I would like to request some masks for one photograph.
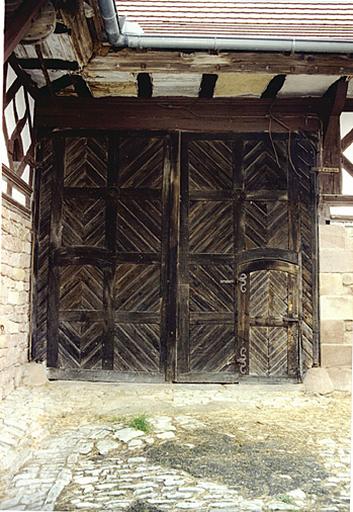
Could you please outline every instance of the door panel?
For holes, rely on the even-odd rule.
[[[250,273],[249,313],[249,374],[256,376],[281,377],[296,375],[292,367],[292,362],[297,356],[297,340],[293,340],[293,335],[297,338],[297,331],[298,313],[295,309],[296,304],[293,304],[293,292],[290,288],[294,283],[288,273],[274,270],[265,270]]]
[[[234,209],[232,197],[228,194],[233,190],[233,155],[232,142],[221,140],[189,140],[185,138],[182,143],[180,243],[179,266],[179,281],[180,309],[177,372],[177,380],[182,381],[229,381],[236,380],[235,363],[235,342],[234,245]]]

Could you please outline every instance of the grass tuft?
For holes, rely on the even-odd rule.
[[[283,502],[284,503],[293,505],[294,503],[294,502],[293,498],[285,494],[277,496],[278,500]]]
[[[151,425],[147,418],[146,414],[141,414],[131,419],[128,425],[129,427],[134,428],[138,430],[140,430],[148,434],[151,430]]]

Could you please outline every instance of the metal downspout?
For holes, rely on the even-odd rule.
[[[108,40],[112,46],[120,46],[121,33],[120,31],[117,12],[114,0],[99,0],[99,6],[101,15],[104,23],[104,27],[107,34]]]

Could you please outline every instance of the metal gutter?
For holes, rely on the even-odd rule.
[[[340,53],[353,53],[353,42],[328,41],[297,39],[293,38],[285,39],[230,38],[222,37],[184,37],[170,36],[166,37],[162,36],[138,36],[130,34],[122,34],[119,41],[120,46],[143,49],[147,48],[170,49],[201,50],[208,50],[259,51],[269,51],[288,52],[293,53],[297,52]]]
[[[100,9],[109,41],[113,47],[118,48],[159,49],[221,51],[288,52],[293,53],[298,52],[321,53],[353,53],[353,41],[339,41],[285,38],[266,38],[262,39],[258,38],[203,37],[199,36],[168,36],[142,35],[130,34],[124,31],[124,26],[120,31],[119,19],[114,0],[99,0]]]

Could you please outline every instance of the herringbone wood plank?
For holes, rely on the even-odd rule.
[[[104,246],[105,240],[105,230],[103,230],[105,218],[105,204],[103,200],[80,199],[76,198],[74,199],[68,199],[64,200],[63,215],[62,244],[69,247],[79,245],[96,246]]]
[[[123,188],[145,188],[160,189],[162,186],[162,181],[164,158],[164,142],[162,138],[146,137],[120,137],[118,154],[119,156],[119,186]]]
[[[101,368],[102,364],[102,324],[97,323],[79,322],[61,322],[59,333],[59,351],[58,368],[74,368],[97,369]]]
[[[191,253],[208,253],[215,254],[222,253],[231,253],[233,250],[233,223],[232,204],[228,201],[215,201],[211,202],[205,201],[190,201],[189,212],[189,249]]]
[[[118,208],[117,235],[117,247],[119,251],[132,252],[159,252],[161,248],[161,232],[162,220],[161,201],[145,201],[120,200]]]
[[[60,310],[79,310],[83,311],[90,310],[103,310],[103,272],[98,267],[90,266],[67,266],[60,269]]]
[[[232,155],[232,146],[230,142],[219,140],[196,140],[189,143],[188,151],[189,163],[189,186],[190,190],[214,190],[231,189],[233,178]]]
[[[160,265],[144,265],[122,264],[117,266],[115,274],[113,291],[114,301],[114,309],[117,311],[142,312],[160,312]]]
[[[64,181],[65,187],[104,187],[106,184],[107,160],[107,139],[103,136],[98,138],[88,137],[70,137],[66,138]]]
[[[270,190],[287,190],[287,163],[288,159],[287,152],[287,141],[281,140],[273,140],[273,146],[270,139],[265,136],[260,140],[255,140],[245,141],[243,159],[244,184],[247,191]],[[277,163],[276,154],[278,159]]]
[[[146,372],[160,372],[160,333],[158,324],[120,324],[116,325],[114,347],[114,370],[119,371]]]
[[[247,201],[245,208],[245,227],[246,249],[265,248],[263,247],[285,249],[289,249],[288,218],[288,208],[287,203],[283,202],[267,201]]]
[[[209,372],[213,373],[222,372],[235,372],[235,366],[234,337],[235,335],[233,326],[222,324],[203,324],[199,325],[190,325],[190,371],[201,372]]]
[[[189,273],[190,279],[190,311],[211,312],[233,311],[234,304],[234,284],[233,269],[231,265],[190,265]]]
[[[250,294],[249,313],[251,318],[260,317],[283,317],[288,315],[288,274],[284,272],[274,271],[265,271],[252,272],[250,279]]]
[[[249,346],[250,355],[249,364],[249,374],[256,376],[267,376],[272,377],[287,376],[288,372],[288,339],[287,328],[277,327],[255,327],[250,327]]]

